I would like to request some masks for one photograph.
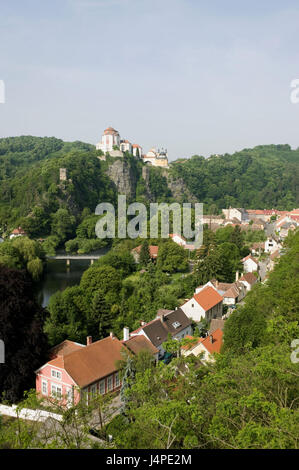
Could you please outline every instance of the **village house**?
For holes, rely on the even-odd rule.
[[[223,298],[212,285],[205,285],[199,292],[194,294],[194,296],[183,304],[181,308],[188,318],[192,319],[193,321],[197,323],[205,319],[209,322],[214,318],[222,318],[223,308]]]
[[[265,250],[265,242],[256,242],[252,244],[251,249],[251,254],[254,255],[258,255],[262,254]]]
[[[258,280],[255,275],[251,272],[246,272],[248,273],[245,273],[240,277],[239,282],[243,284],[245,286],[246,290],[246,291],[250,291],[254,284],[255,284],[259,281]]]
[[[177,244],[183,247],[185,247],[187,243],[186,239],[182,236],[178,234],[174,233],[175,234],[169,234],[169,237]]]
[[[159,349],[153,345],[149,339],[144,335],[138,335],[130,336],[129,328],[125,327],[123,330],[123,339],[122,343],[126,346],[129,351],[135,355],[139,354],[141,351],[145,351],[151,354],[154,358],[157,363],[159,356]]]
[[[245,296],[247,292],[245,286],[238,281],[239,276],[239,272],[237,270],[236,275],[236,281],[233,283],[228,283],[220,282],[214,278],[203,286],[196,288],[195,293],[199,293],[202,290],[207,286],[211,286],[222,296],[223,300],[223,305],[234,305],[242,300]]]
[[[66,340],[51,350],[51,355],[50,360],[36,371],[36,391],[45,398],[49,397],[54,397],[60,399],[67,405],[77,404],[82,398],[88,401],[90,396],[119,391],[121,386],[121,380],[117,366],[117,362],[123,359],[121,352],[125,347],[121,341],[120,341],[111,333],[109,337],[100,340],[93,343],[91,336],[87,337],[87,344],[85,345]]]
[[[265,253],[272,253],[277,250],[278,246],[279,248],[279,244],[277,241],[274,237],[268,237],[266,241],[265,242],[265,247],[264,249]]]
[[[149,247],[149,251],[150,259],[153,261],[157,260],[159,248],[158,246],[150,245]],[[136,263],[139,263],[140,254],[142,246],[143,245],[140,245],[131,250],[132,257],[133,256]]]
[[[210,225],[214,224],[218,226],[223,224],[224,222],[224,216],[222,215],[203,215],[202,220],[202,224],[207,224],[210,228]]]
[[[181,352],[183,356],[193,355],[197,357],[201,355],[201,361],[205,363],[209,361],[212,362],[215,360],[213,356],[214,353],[220,353],[223,342],[223,333],[222,329],[218,328],[211,334],[204,338],[195,338],[191,336],[186,337],[189,339],[195,340],[193,344],[181,346]]]
[[[186,239],[182,236],[178,234],[174,233],[176,234],[169,234],[169,237],[176,243],[186,249],[188,249],[191,251],[195,249],[195,245],[193,244],[188,243]]]
[[[258,261],[250,255],[249,255],[245,257],[241,260],[243,267],[245,273],[250,272],[257,272],[258,270]]]
[[[279,232],[279,236],[281,240],[283,240],[288,236],[289,232],[290,231],[294,231],[297,227],[299,224],[298,224],[294,222],[286,222],[280,227]]]
[[[238,281],[237,281],[233,283],[224,283],[216,281],[212,281],[213,285],[217,291],[223,298],[223,305],[234,305],[239,302],[245,297],[246,293],[246,289],[244,285]]]
[[[236,219],[239,223],[248,221],[248,216],[247,211],[243,208],[234,208],[230,207],[229,209],[222,209],[223,214],[225,215],[225,219],[230,220]]]
[[[262,209],[257,209],[251,210],[253,209],[248,209],[247,212],[250,220],[255,219],[259,219],[265,222],[269,222],[272,216],[278,216],[282,214],[282,212],[274,209],[269,210],[267,209],[260,210]]]
[[[225,321],[224,319],[220,319],[216,318],[218,319],[212,319],[209,329],[208,334],[209,335],[213,334],[216,330],[220,329],[222,332],[224,328]]]
[[[270,259],[268,265],[268,270],[271,271],[274,269],[275,262],[280,258],[280,254],[278,248],[277,250],[273,252],[270,256]]]
[[[10,237],[8,238],[12,239],[16,237],[25,236],[27,236],[27,233],[19,226],[18,228],[14,229],[10,235]]]
[[[142,322],[141,327],[129,334],[129,339],[137,335],[142,335],[146,337],[159,352],[157,357],[160,359],[164,357],[165,351],[162,345],[168,338],[169,333],[173,339],[181,339],[192,333],[192,323],[187,316],[186,316],[181,308],[177,308],[176,310],[165,313],[159,310],[155,319],[148,323]]]

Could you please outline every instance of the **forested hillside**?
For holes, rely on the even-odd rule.
[[[117,193],[126,194],[128,201],[150,202],[197,201],[204,203],[204,211],[217,213],[229,205],[248,208],[263,208],[292,209],[299,204],[298,182],[299,178],[299,150],[291,150],[290,145],[278,145],[260,146],[253,149],[246,149],[233,155],[213,156],[207,159],[195,155],[191,159],[174,161],[168,170],[147,165],[126,153],[124,158],[109,158],[105,161],[98,159],[99,154],[92,145],[80,142],[67,143],[53,137],[47,138],[23,136],[0,139],[0,236],[7,236],[13,228],[19,225],[33,238],[44,238],[53,237],[44,245],[48,251],[70,240],[77,240],[68,247],[85,251],[98,248],[98,243],[85,240],[95,239],[93,229],[97,219],[92,215],[98,202],[116,202]],[[67,181],[59,181],[59,168],[67,168]],[[78,227],[83,223],[83,229]]]
[[[218,156],[214,155],[206,159],[201,156],[196,155],[187,160],[179,160],[171,165],[171,173],[174,177],[183,179],[190,192],[201,202],[215,210],[231,206],[245,208],[290,210],[299,205],[299,149],[292,151],[289,145],[268,145],[266,146],[258,146],[252,149],[245,149],[232,155],[226,154]]]

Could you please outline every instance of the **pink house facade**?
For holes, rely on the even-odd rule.
[[[88,400],[92,397],[98,394],[103,394],[119,391],[121,386],[120,375],[117,366],[117,361],[124,359],[121,352],[125,347],[122,342],[112,335],[99,341],[92,343],[91,337],[87,337],[87,346],[67,340],[62,343],[51,350],[52,356],[50,360],[36,371],[36,389],[37,393],[45,398],[55,398],[70,406],[77,403],[84,397]]]

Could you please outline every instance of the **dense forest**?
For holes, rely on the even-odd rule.
[[[245,149],[232,155],[227,154],[221,155],[213,155],[207,159],[201,156],[195,155],[191,159],[179,160],[171,165],[171,173],[174,177],[183,179],[190,192],[201,202],[217,210],[228,207],[243,207],[249,209],[269,209],[290,210],[299,205],[299,149],[292,151],[289,145],[267,145],[256,147],[252,149]]]

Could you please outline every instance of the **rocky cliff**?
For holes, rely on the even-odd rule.
[[[115,186],[118,193],[124,195],[129,199],[133,199],[136,195],[136,191],[137,177],[136,171],[131,162],[125,159],[117,159],[108,166],[107,173],[109,177]]]

